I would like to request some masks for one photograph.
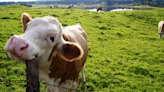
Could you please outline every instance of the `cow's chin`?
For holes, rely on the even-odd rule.
[[[16,55],[12,53],[9,53],[8,51],[8,56],[12,59],[13,59],[17,61],[25,64],[26,62],[26,60],[31,60],[35,58],[35,56],[23,56],[21,57]]]

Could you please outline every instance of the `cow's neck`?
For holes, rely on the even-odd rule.
[[[58,84],[60,84],[66,81],[67,80],[69,80],[78,81],[78,77],[81,67],[79,65],[80,62],[78,60],[73,62],[68,62],[61,58],[60,54],[58,53],[57,55],[53,57],[50,65],[50,69],[49,69],[51,73],[49,75],[50,78],[61,79],[60,83]]]

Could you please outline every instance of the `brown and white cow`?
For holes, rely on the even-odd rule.
[[[164,33],[164,21],[160,21],[158,24],[158,29],[159,33],[158,34],[158,38],[161,39],[161,38]]]
[[[64,89],[66,88],[73,89],[77,89],[78,85],[78,80],[79,72],[82,71],[82,82],[86,82],[85,78],[84,71],[85,66],[84,65],[87,58],[88,51],[87,40],[87,36],[85,32],[82,28],[79,23],[75,25],[69,26],[63,28],[60,22],[55,18],[48,16],[46,16],[42,18],[36,18],[32,19],[29,14],[25,13],[23,13],[21,19],[23,27],[23,32],[25,32],[21,35],[15,35],[10,38],[6,44],[4,48],[7,52],[10,58],[20,62],[25,63],[26,60],[31,60],[37,56],[38,56],[39,64],[39,78],[45,81],[46,85],[46,92],[65,92],[69,89]],[[73,92],[76,90],[71,90],[71,92]],[[53,86],[53,85],[57,85],[57,86]],[[51,85],[48,84],[53,84]]]
[[[102,12],[102,7],[97,7],[97,13],[100,9]]]
[[[50,8],[53,9],[55,7],[51,5]]]
[[[68,7],[68,9],[73,8],[73,4],[70,4]]]

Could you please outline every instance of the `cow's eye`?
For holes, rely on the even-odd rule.
[[[55,38],[54,37],[50,37],[50,38],[53,43]]]

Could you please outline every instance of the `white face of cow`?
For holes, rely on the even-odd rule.
[[[62,51],[62,48],[60,47],[67,48],[68,45],[68,49],[73,48],[78,49],[79,53],[82,55],[83,53],[81,49],[78,45],[74,44],[70,44],[70,43],[63,40],[62,36],[63,28],[60,23],[57,19],[49,16],[46,16],[42,18],[36,18],[32,19],[27,13],[23,13],[25,14],[22,14],[22,22],[23,26],[24,34],[20,35],[15,35],[10,38],[5,46],[6,47],[4,47],[8,54],[11,59],[16,59],[14,60],[19,61],[25,63],[25,60],[30,60],[34,58],[36,57],[34,56],[38,56],[40,60],[45,61],[47,61],[52,50],[54,46],[57,46],[57,50],[61,51],[64,56],[65,57],[71,59],[73,57],[78,55],[71,56],[71,58],[68,55],[67,57],[67,52],[69,51]],[[66,48],[65,50],[67,50]],[[68,54],[70,54],[69,52]],[[81,58],[80,56],[79,58]],[[72,46],[73,45],[75,46]]]

